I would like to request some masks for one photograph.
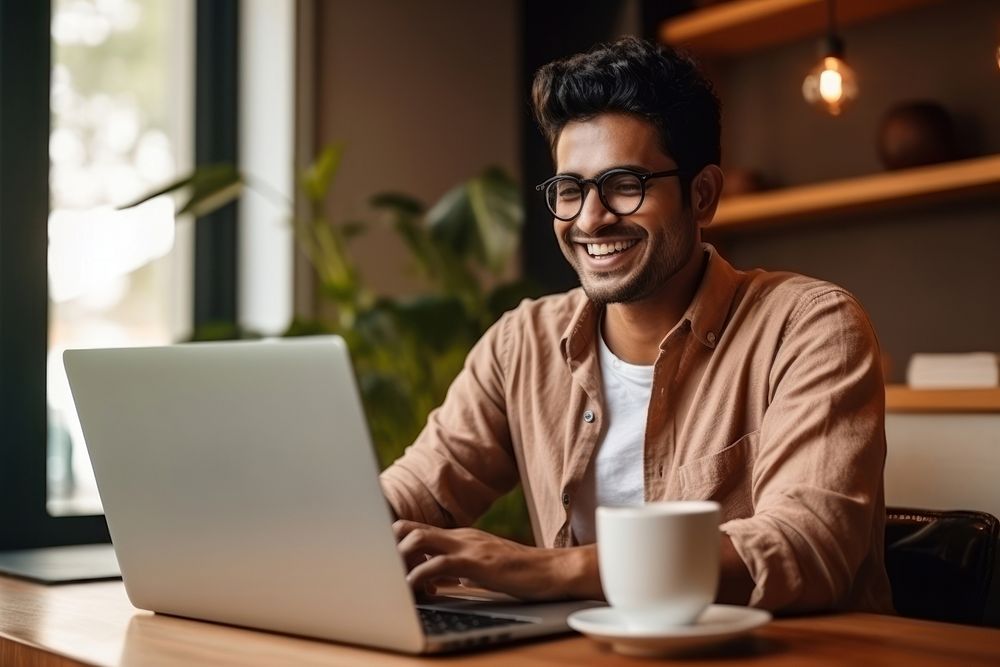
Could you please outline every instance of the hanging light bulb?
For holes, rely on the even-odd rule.
[[[821,60],[808,74],[803,82],[802,90],[805,101],[837,117],[858,95],[858,90],[855,73],[844,60],[844,44],[835,31],[835,14],[833,0],[828,0],[828,34],[821,44]]]

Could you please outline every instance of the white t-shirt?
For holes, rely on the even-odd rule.
[[[605,402],[606,429],[581,483],[570,517],[570,525],[576,544],[596,543],[595,511],[598,506],[641,505],[644,500],[643,463],[645,427],[652,387],[654,367],[629,364],[615,357],[599,333],[599,358]]]

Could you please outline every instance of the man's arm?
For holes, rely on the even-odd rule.
[[[468,354],[464,367],[449,389],[443,404],[429,415],[427,423],[413,444],[405,450],[404,455],[383,472],[379,480],[394,517],[445,527],[468,526],[499,497],[511,489],[517,483],[518,473],[510,441],[503,377],[505,357],[505,330],[511,316],[507,314],[491,327]]]
[[[832,287],[813,295],[791,317],[771,370],[769,405],[758,434],[758,449],[751,475],[754,515],[722,524],[755,583],[749,600],[752,605],[788,611],[831,609],[846,604],[862,562],[872,558],[873,540],[884,512],[882,497],[885,450],[884,419],[884,388],[877,342],[867,317],[851,295]]]

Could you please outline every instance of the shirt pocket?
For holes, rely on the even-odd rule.
[[[751,516],[753,512],[751,488],[751,474],[759,437],[759,430],[745,435],[720,451],[681,465],[678,470],[681,491],[683,499],[698,500],[714,500],[720,504],[723,521]]]

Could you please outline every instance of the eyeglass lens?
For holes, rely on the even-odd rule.
[[[643,183],[638,175],[623,172],[609,175],[601,181],[598,187],[600,196],[607,208],[616,215],[628,215],[636,211],[643,199]],[[567,219],[573,218],[581,212],[585,196],[584,187],[578,179],[571,177],[564,177],[551,182],[546,189],[546,201],[551,212],[558,218]]]

